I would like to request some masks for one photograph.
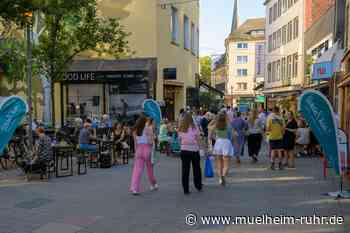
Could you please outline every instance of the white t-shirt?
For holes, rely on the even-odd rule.
[[[310,142],[310,129],[308,128],[298,128],[297,131],[298,139],[297,137],[296,143],[302,145],[308,145]]]

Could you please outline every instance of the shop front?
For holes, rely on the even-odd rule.
[[[295,87],[285,87],[268,90],[266,88],[263,93],[264,93],[265,97],[266,105],[267,110],[271,110],[274,106],[278,106],[281,110],[290,111],[297,113],[298,109],[298,98],[303,90],[298,86],[293,86]]]
[[[55,85],[55,106],[54,110],[55,116],[55,122],[61,124],[72,119],[77,117],[86,118],[99,118],[104,114],[108,114],[113,121],[123,120],[134,116],[142,112],[142,102],[147,98],[155,98],[156,64],[156,59],[131,59],[127,60],[113,60],[109,61],[95,60],[84,60],[74,61],[70,69],[61,80],[56,80]]]
[[[164,93],[163,93],[165,105],[165,111],[162,116],[166,118],[170,121],[175,121],[177,112],[184,106],[184,101],[180,101],[185,99],[184,98],[184,83],[179,81],[173,80],[164,80]]]

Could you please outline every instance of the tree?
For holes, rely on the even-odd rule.
[[[200,58],[200,72],[202,81],[210,85],[211,83],[211,73],[212,61],[211,57],[207,56]]]
[[[26,12],[39,12],[43,15],[41,23],[45,29],[39,38],[39,43],[34,49],[34,62],[38,67],[40,73],[48,78],[50,82],[61,79],[69,67],[75,56],[86,51],[94,51],[101,55],[110,55],[116,58],[126,56],[131,53],[129,48],[127,39],[128,35],[117,19],[105,19],[97,16],[97,0],[31,0],[1,0],[0,7],[0,17],[11,21],[20,26],[31,23],[25,15]],[[53,84],[52,86],[51,97],[53,102]]]

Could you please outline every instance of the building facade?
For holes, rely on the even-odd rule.
[[[256,18],[247,20],[235,30],[231,32],[225,43],[227,58],[227,73],[228,75],[226,87],[226,104],[230,105],[234,107],[238,107],[241,111],[245,111],[255,104],[256,96],[255,88],[257,87],[259,81],[263,80],[264,75],[265,61],[264,53],[265,47],[265,18]]]
[[[211,85],[218,90],[226,94],[227,73],[226,55],[227,54],[222,54],[214,63],[212,68],[211,79]]]
[[[342,60],[342,68],[343,74],[341,79],[338,84],[339,100],[338,109],[340,117],[340,126],[347,134],[350,138],[350,27],[350,17],[349,19],[350,11],[350,0],[344,0],[344,13],[345,18],[344,20],[345,24],[344,39],[345,54]],[[337,0],[337,4],[342,4],[343,2],[338,1]]]
[[[83,79],[83,82],[75,81],[73,88],[66,89],[61,82],[55,84],[55,107],[54,105],[56,122],[63,124],[63,120],[70,117],[69,109],[85,105],[86,115],[94,117],[103,114],[121,113],[122,99],[127,101],[130,109],[140,109],[143,98],[152,98],[165,103],[166,118],[174,120],[177,112],[182,108],[195,102],[190,98],[195,98],[198,92],[196,88],[196,78],[199,73],[199,2],[191,2],[180,4],[174,0],[168,1],[152,0],[148,1],[128,0],[123,1],[113,0],[101,0],[98,7],[100,14],[104,17],[118,18],[125,29],[130,35],[128,39],[130,48],[134,52],[129,59],[111,62],[109,57],[101,57],[96,54],[85,54],[78,59],[90,59],[94,60],[93,64],[104,64],[102,70],[88,68],[84,71],[78,60],[67,75],[78,77],[94,74],[95,79],[92,83]],[[126,88],[131,86],[124,83],[123,78],[129,77],[129,83],[139,82],[134,77],[138,77],[142,79],[140,73],[147,81],[147,85],[143,87],[142,93],[135,98],[134,88],[130,93]],[[141,91],[142,87],[136,87],[137,91]],[[130,110],[130,114],[137,113]],[[108,83],[113,82],[112,86]],[[85,86],[76,86],[80,84]]]
[[[305,11],[305,0],[265,0],[266,12],[266,39],[267,43],[266,56],[266,71],[264,89],[264,93],[266,96],[269,108],[277,103],[286,109],[296,111],[297,107],[297,97],[300,93],[304,84],[304,66],[305,60],[304,53]]]

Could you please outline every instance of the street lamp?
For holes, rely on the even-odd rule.
[[[32,102],[32,30],[31,23],[32,25],[33,12],[25,12],[23,16],[27,17],[26,26],[26,31],[27,51],[27,101],[29,112],[28,120],[29,122],[29,150],[33,152],[33,141],[32,114],[32,109],[33,111]]]

